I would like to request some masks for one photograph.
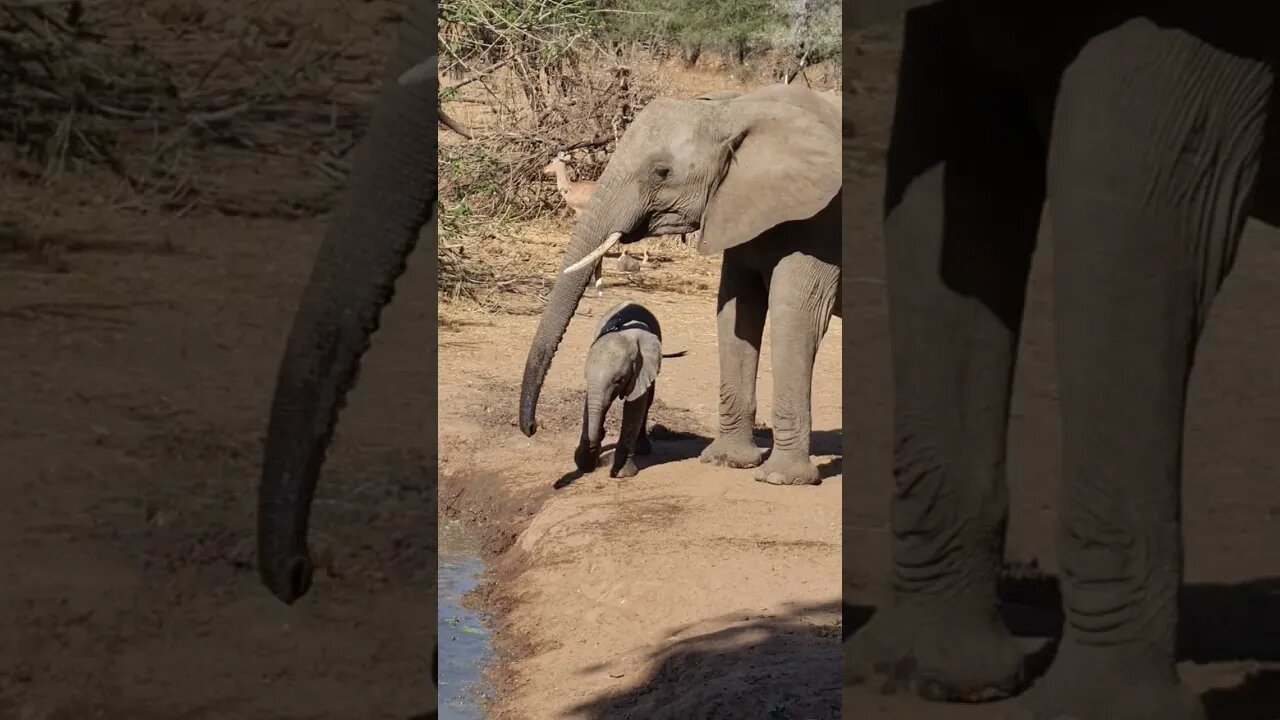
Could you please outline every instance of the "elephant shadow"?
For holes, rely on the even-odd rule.
[[[1180,660],[1198,663],[1254,662],[1267,664],[1280,662],[1280,578],[1263,578],[1240,583],[1192,583],[1183,587],[1178,638]],[[1028,656],[1028,676],[1033,679],[1040,676],[1048,667],[1057,649],[1063,622],[1061,594],[1057,578],[1041,573],[1006,574],[1001,589],[1003,619],[1015,636],[1026,638],[1049,638],[1049,642]],[[1249,673],[1237,686],[1211,689],[1202,695],[1210,720],[1273,720],[1280,715],[1280,670],[1263,668]],[[869,606],[845,604],[843,608],[845,639],[872,618],[875,610]]]
[[[709,437],[698,433],[674,430],[660,423],[654,423],[649,432],[653,447],[651,454],[637,457],[635,462],[642,476],[645,469],[669,463],[695,459],[713,440]],[[842,430],[816,430],[811,432],[811,454],[818,456],[837,456],[825,459],[818,465],[819,482],[842,474]],[[767,449],[772,446],[772,428],[758,427],[753,433],[757,445]],[[561,489],[584,477],[584,473],[575,469],[561,476],[552,486],[556,489]],[[610,443],[602,446],[599,468],[595,472],[607,472],[616,443]]]
[[[571,709],[573,716],[591,720],[661,717],[698,718],[839,718],[841,703],[840,679],[842,663],[840,642],[827,618],[839,610],[838,602],[830,602],[796,607],[776,616],[733,624],[728,627],[678,639],[653,652],[649,658],[657,661],[645,677],[616,691],[608,691]],[[624,671],[624,667],[594,666],[582,669],[583,674]]]

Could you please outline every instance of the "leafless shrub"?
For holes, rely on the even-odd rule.
[[[86,2],[82,0],[3,0],[0,4],[0,142],[10,146],[20,179],[48,184],[74,169],[103,168],[116,178],[120,206],[186,212],[209,210],[231,214],[297,217],[326,211],[347,170],[344,159],[372,108],[370,87],[381,62],[377,21],[395,11],[388,0],[348,6],[345,0],[255,0],[228,6],[183,0],[145,0],[135,3]],[[334,20],[315,24],[314,16]]]
[[[553,183],[540,171],[559,151],[571,152],[579,179],[595,179],[602,171],[610,151],[636,114],[655,94],[653,78],[636,72],[620,57],[594,42],[599,17],[590,0],[546,0],[494,2],[447,0],[441,3],[442,103],[473,132],[471,140],[443,134],[440,152],[441,291],[451,298],[476,293],[484,282],[535,291],[545,283],[531,267],[524,275],[497,277],[478,268],[483,261],[476,252],[455,257],[452,250],[501,233],[514,223],[526,222],[561,205]]]

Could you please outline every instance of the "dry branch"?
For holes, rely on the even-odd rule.
[[[611,146],[654,94],[653,78],[635,78],[619,58],[590,41],[592,4],[583,0],[447,0],[441,4],[441,71],[458,79],[441,92],[442,105],[463,116],[472,138],[466,142],[449,142],[442,136],[440,155],[440,210],[442,237],[447,243],[439,251],[441,290],[445,298],[470,297],[492,303],[498,293],[541,293],[547,280],[540,270],[507,266],[494,269],[482,252],[466,253],[510,231],[511,226],[553,213],[563,204],[552,180],[541,171],[559,152],[574,152],[571,171],[580,179],[596,179],[604,169]]]
[[[122,206],[190,212],[197,209],[265,216],[309,215],[326,210],[345,173],[343,158],[367,120],[371,104],[369,87],[381,57],[363,51],[363,67],[351,67],[352,43],[374,39],[374,23],[347,22],[347,29],[368,25],[367,34],[324,33],[286,0],[252,0],[232,6],[173,3],[86,3],[73,0],[0,0],[0,141],[15,146],[21,166],[16,172],[41,182],[56,182],[65,172],[91,172],[94,166],[108,170],[134,196]],[[372,12],[386,12],[387,0],[376,0]]]
[[[437,109],[439,121],[452,131],[468,139],[473,139],[473,134],[460,123],[449,115],[442,107]]]

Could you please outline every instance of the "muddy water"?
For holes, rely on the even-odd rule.
[[[454,522],[442,522],[439,535],[440,543],[438,573],[439,700],[439,720],[482,720],[485,716],[485,705],[489,696],[483,675],[491,656],[488,620],[482,614],[463,606],[463,598],[478,585],[485,568],[474,542],[464,527]]]

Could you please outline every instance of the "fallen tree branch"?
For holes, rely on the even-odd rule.
[[[473,72],[471,76],[451,85],[442,88],[443,92],[456,90],[476,81],[481,80],[490,75],[497,70],[505,66],[510,62],[511,58],[506,58],[482,70]]]
[[[467,139],[472,139],[473,135],[469,130],[455,119],[448,115],[442,107],[438,107],[438,111],[439,121],[449,129]]]
[[[567,152],[578,149],[603,147],[617,138],[612,134],[598,136],[589,140],[566,144],[557,148],[557,152]]]

